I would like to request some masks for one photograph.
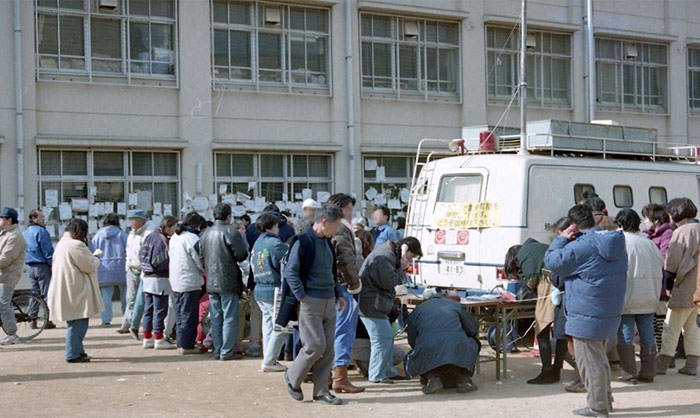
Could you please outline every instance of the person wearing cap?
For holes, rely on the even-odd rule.
[[[5,206],[0,213],[0,318],[4,330],[7,335],[0,341],[0,345],[7,345],[14,344],[19,340],[14,310],[12,304],[12,298],[15,286],[19,283],[22,273],[25,258],[26,244],[18,224],[18,214],[16,210]]]
[[[126,249],[126,309],[124,313],[121,327],[117,332],[121,334],[131,333],[132,337],[138,340],[138,329],[142,319],[144,304],[143,290],[141,279],[141,266],[139,255],[145,237],[152,232],[147,225],[147,220],[145,211],[141,209],[128,211],[128,218],[130,225],[130,231],[127,238]]]
[[[29,217],[29,224],[23,233],[23,236],[27,246],[25,259],[25,263],[28,267],[28,274],[31,285],[32,293],[39,296],[46,301],[49,286],[51,279],[51,267],[54,250],[49,233],[45,227],[45,216],[41,210],[35,209],[30,212]],[[39,306],[33,299],[30,303],[29,315],[33,318],[31,326],[34,330],[37,326],[37,317]],[[46,330],[56,328],[54,322],[48,321],[45,326]]]
[[[317,211],[321,206],[320,204],[313,199],[310,198],[305,200],[302,205],[303,217],[299,220],[295,229],[297,233],[302,233],[312,225]]]

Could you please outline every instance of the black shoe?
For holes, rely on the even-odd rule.
[[[288,393],[289,393],[292,398],[298,401],[303,401],[304,397],[301,388],[294,388],[289,381],[288,377],[286,372],[285,372],[283,377],[287,388]]]
[[[410,380],[410,378],[406,376],[398,375],[390,378],[390,379],[394,381],[403,381]]]
[[[336,397],[329,392],[328,392],[321,396],[314,396],[313,398],[315,402],[323,402],[327,403],[331,405],[339,405],[343,404],[341,399]]]
[[[457,393],[464,394],[476,391],[478,390],[477,384],[476,386],[469,377],[466,379],[461,380],[458,384],[456,389]]]
[[[111,323],[109,322],[106,322],[102,323],[102,326],[105,327],[110,327],[111,325]]]
[[[136,340],[136,341],[140,341],[139,332],[138,334],[138,329],[129,328],[129,332],[132,338]]]
[[[57,327],[53,322],[49,321],[47,321],[45,325],[44,329],[55,329]]]
[[[526,383],[529,384],[541,385],[542,384],[552,384],[557,383],[559,379],[556,378],[555,374],[554,369],[545,371],[544,370],[536,377],[527,381]]]
[[[91,357],[85,352],[83,352],[80,354],[80,358],[85,358],[90,359]]]
[[[443,384],[440,379],[439,377],[434,377],[429,379],[427,383],[422,387],[422,392],[427,395],[436,393],[443,389]]]
[[[242,355],[238,354],[232,352],[232,353],[229,354],[224,356],[220,356],[220,360],[223,361],[240,360],[244,357]]]
[[[90,362],[90,358],[86,356],[87,357],[83,357],[81,353],[81,356],[77,358],[68,360],[65,361],[68,363],[86,363]]]
[[[293,354],[291,353],[286,353],[284,356],[284,361],[293,361]]]
[[[382,384],[394,384],[394,380],[393,380],[389,378],[385,378],[377,381],[374,381],[370,380],[371,383]]]

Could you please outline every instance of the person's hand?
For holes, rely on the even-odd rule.
[[[347,307],[347,303],[345,299],[341,297],[342,298],[337,298],[337,310],[340,312],[344,312]]]
[[[96,249],[93,253],[93,255],[97,257],[101,257],[103,255],[103,251],[102,250],[98,248],[99,249]]]
[[[402,257],[400,261],[400,269],[406,271],[409,266],[411,262],[405,257]]]

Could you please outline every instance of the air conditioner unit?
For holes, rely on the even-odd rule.
[[[266,24],[279,25],[281,22],[281,12],[280,8],[270,7],[266,7],[264,10],[264,23]]]
[[[403,34],[406,37],[416,37],[420,34],[419,33],[418,25],[416,21],[404,21]]]
[[[638,53],[637,49],[635,45],[625,45],[624,51],[625,53],[625,59],[628,60],[634,60],[638,57]]]
[[[105,8],[114,9],[118,8],[119,2],[119,0],[98,0],[98,7],[101,8]]]
[[[536,36],[533,34],[527,34],[526,39],[526,48],[529,49],[535,49],[537,45]]]

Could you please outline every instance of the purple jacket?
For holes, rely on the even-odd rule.
[[[647,235],[657,246],[660,250],[665,260],[667,254],[669,245],[673,232],[673,230],[670,223],[665,223],[659,227],[654,231],[644,231]]]

